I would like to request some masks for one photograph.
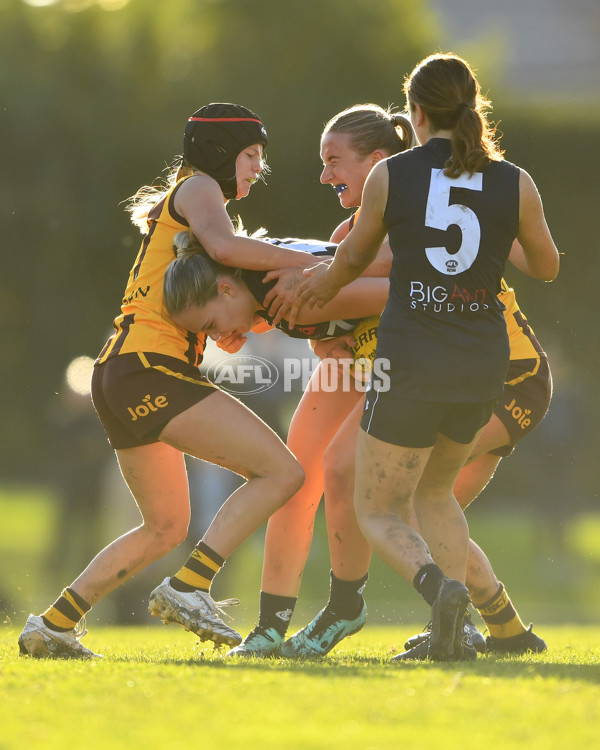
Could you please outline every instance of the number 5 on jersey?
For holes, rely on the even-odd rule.
[[[456,178],[450,178],[438,169],[432,169],[425,221],[426,226],[446,231],[450,225],[456,225],[460,228],[462,237],[460,246],[457,252],[452,254],[447,251],[446,247],[428,247],[425,251],[428,259],[434,268],[447,275],[456,275],[470,268],[478,254],[481,235],[480,223],[475,213],[469,208],[461,204],[450,204],[450,191],[453,186],[478,191],[482,191],[482,173],[470,175],[464,173]]]

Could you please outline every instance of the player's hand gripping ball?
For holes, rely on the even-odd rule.
[[[365,382],[369,380],[373,367],[377,341],[377,333],[379,322],[379,316],[371,316],[360,321],[354,329],[352,333],[356,343],[352,349],[353,355],[353,362],[351,368],[351,372],[356,379],[361,382]]]

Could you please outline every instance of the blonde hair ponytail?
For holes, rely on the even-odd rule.
[[[399,153],[416,145],[416,139],[410,120],[402,114],[393,112],[390,108],[386,110],[375,104],[364,104],[351,107],[337,114],[326,124],[322,134],[321,141],[330,132],[349,134],[352,147],[363,159],[376,150],[384,151],[390,156]]]

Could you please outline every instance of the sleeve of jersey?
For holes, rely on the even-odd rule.
[[[335,255],[338,244],[311,239],[288,238],[284,239],[272,238],[264,238],[264,241],[277,246],[283,246],[295,250],[309,253],[317,257],[325,255],[330,256]]]

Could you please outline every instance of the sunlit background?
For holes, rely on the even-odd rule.
[[[268,127],[270,176],[244,202],[229,204],[232,217],[239,213],[250,231],[264,225],[271,235],[326,238],[346,215],[330,187],[320,185],[319,137],[324,123],[342,108],[366,101],[403,106],[402,81],[420,59],[436,50],[458,52],[470,61],[492,101],[507,158],[529,170],[540,189],[551,229],[563,255],[560,277],[550,286],[507,270],[522,307],[549,355],[556,384],[547,420],[507,459],[468,515],[473,536],[488,552],[524,618],[594,620],[600,613],[600,519],[596,449],[600,404],[598,377],[600,263],[596,259],[600,197],[600,6],[596,0],[377,0],[3,0],[0,10],[0,117],[2,160],[0,187],[3,242],[0,306],[2,330],[0,492],[0,604],[4,622],[20,624],[28,613],[48,604],[100,547],[138,522],[139,515],[118,474],[116,463],[89,402],[89,368],[109,333],[141,237],[125,216],[122,203],[142,185],[154,182],[180,152],[183,127],[189,114],[210,101],[236,101],[257,111]],[[145,603],[149,589],[188,555],[186,546],[127,584],[91,613],[101,622],[150,622]],[[260,531],[234,555],[216,584],[223,596],[240,596],[247,619],[256,616],[263,539]],[[427,619],[414,593],[375,562],[367,592],[373,619]],[[188,543],[195,541],[237,479],[196,461],[189,463],[195,516]],[[329,563],[321,515],[303,587],[298,619],[322,604],[327,591]],[[272,390],[247,400],[283,437],[300,393]],[[279,362],[284,355],[311,356],[276,332],[250,342],[250,352]]]

